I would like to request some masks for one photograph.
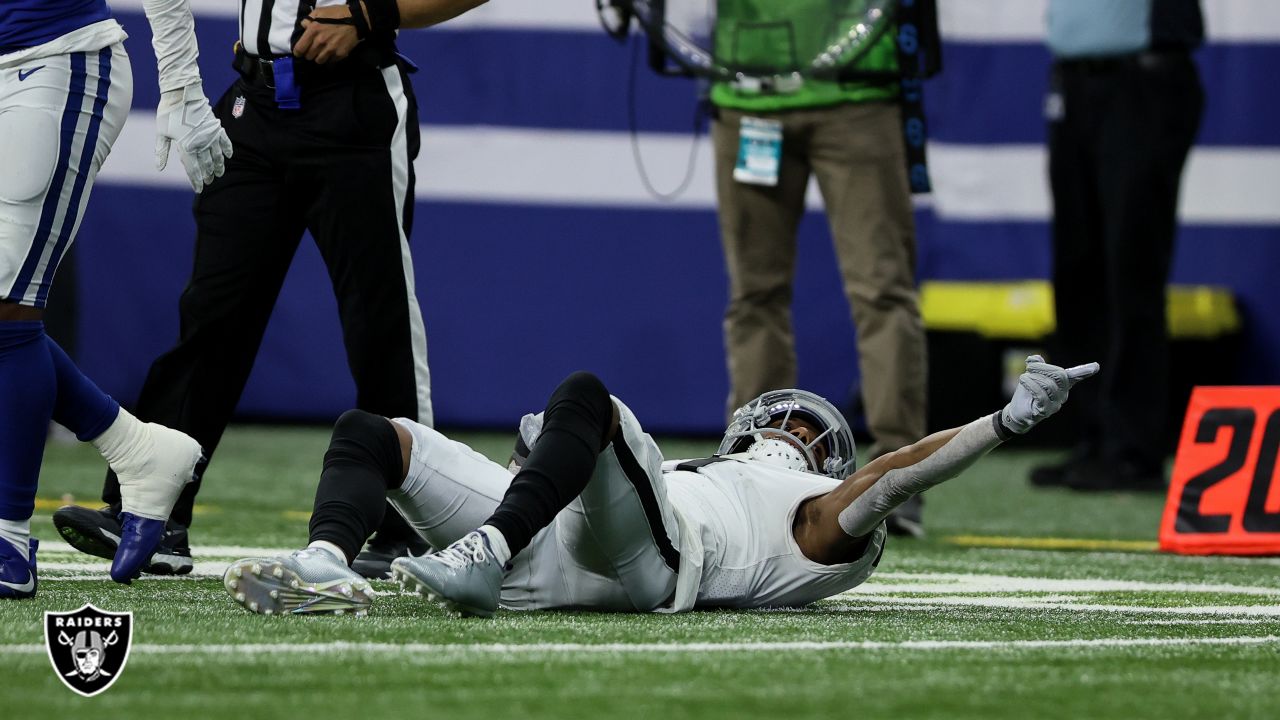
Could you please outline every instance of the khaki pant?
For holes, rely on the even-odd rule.
[[[791,308],[797,233],[810,174],[815,174],[826,208],[845,291],[858,336],[859,364],[868,425],[875,440],[873,456],[911,443],[924,435],[926,404],[926,347],[915,282],[916,248],[899,107],[890,103],[859,103],[809,110],[750,114],[722,108],[713,126],[720,227],[730,285],[730,297],[724,323],[731,386],[729,412],[765,391],[796,386],[796,360]],[[749,115],[783,122],[782,156],[777,187],[746,185],[732,179],[738,155],[740,121]],[[806,308],[805,312],[823,312],[824,308]]]

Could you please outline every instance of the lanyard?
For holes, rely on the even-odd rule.
[[[897,48],[900,74],[900,102],[902,110],[904,140],[910,187],[912,194],[927,193],[931,190],[926,154],[927,129],[923,101],[923,79],[925,75],[925,60],[921,51],[920,33],[923,19],[919,0],[901,0],[899,6]]]

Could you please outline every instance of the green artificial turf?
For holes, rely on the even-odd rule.
[[[552,718],[1275,718],[1280,707],[1280,566],[1276,559],[1186,558],[1147,552],[1063,551],[959,545],[956,536],[1153,541],[1164,498],[1132,495],[1087,496],[1027,487],[1027,468],[1053,455],[1005,447],[928,496],[925,541],[892,539],[876,575],[853,592],[798,610],[692,612],[676,616],[501,612],[493,621],[457,620],[384,582],[370,617],[279,618],[249,615],[228,599],[216,574],[240,548],[301,546],[327,433],[321,428],[233,427],[206,479],[192,533],[198,564],[195,578],[145,578],[126,588],[104,579],[107,562],[64,551],[55,541],[41,552],[42,586],[34,600],[0,603],[0,652],[7,674],[0,695],[5,718],[127,717]],[[86,700],[63,688],[42,651],[44,610],[72,610],[85,603],[135,614],[134,651],[117,684],[98,697]],[[47,515],[64,495],[92,505],[101,481],[100,460],[83,446],[52,446],[47,453],[35,533],[44,540],[57,541]],[[512,436],[468,433],[459,437],[503,462]],[[704,455],[714,449],[711,441],[660,440],[668,456]]]

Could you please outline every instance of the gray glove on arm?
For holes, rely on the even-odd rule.
[[[211,110],[203,90],[197,61],[198,49],[194,32],[194,23],[189,0],[144,0],[143,7],[153,34],[153,46],[157,59],[161,97],[157,112],[157,169],[162,170],[166,167],[171,143],[176,141],[181,155],[181,160],[193,188],[198,193],[214,178],[223,175],[225,160],[232,155],[232,144]]]
[[[1057,412],[1066,401],[1071,387],[1080,380],[1096,374],[1100,368],[1097,362],[1066,369],[1045,363],[1039,355],[1027,357],[1027,370],[1019,377],[1019,386],[1009,404],[1000,412],[980,418],[963,427],[952,438],[926,458],[912,465],[888,470],[839,514],[838,521],[843,531],[851,537],[862,537],[873,531],[891,512],[911,497],[956,476],[1013,434],[1023,434],[1039,422]]]
[[[215,178],[223,175],[226,159],[232,156],[232,144],[217,118],[213,114],[199,82],[180,89],[162,92],[157,112],[157,129],[156,164],[158,170],[162,170],[167,166],[171,142],[177,142],[181,160],[194,191],[198,193]]]
[[[1041,356],[1033,355],[1026,358],[1027,369],[1019,378],[1019,385],[1011,400],[999,414],[999,424],[1003,430],[1017,434],[1024,434],[1037,424],[1057,412],[1067,400],[1070,390],[1078,381],[1096,374],[1101,366],[1095,362],[1064,369],[1044,362]]]

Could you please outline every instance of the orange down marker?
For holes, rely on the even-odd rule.
[[[1184,554],[1270,555],[1280,553],[1280,482],[1276,482],[1277,456],[1280,451],[1280,387],[1196,387],[1192,394],[1179,442],[1169,492],[1161,524],[1159,542],[1162,551]]]

